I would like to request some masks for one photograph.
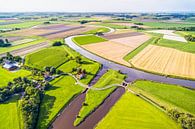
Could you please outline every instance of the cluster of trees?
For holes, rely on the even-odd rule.
[[[60,41],[56,41],[51,45],[54,46],[60,46],[64,44]]]
[[[37,85],[33,82],[24,77],[25,78],[18,77],[20,78],[16,78],[12,81],[14,82],[9,82],[7,86],[2,88],[0,88],[0,102],[5,102],[8,98],[17,93],[20,93],[25,91],[26,87],[30,86],[34,86]]]
[[[175,109],[170,109],[172,110],[168,110],[168,112],[169,116],[170,116],[175,120],[180,123],[183,128],[186,129],[195,129],[195,117],[193,115],[186,113],[182,113],[178,111]]]
[[[195,42],[195,37],[191,35],[186,35],[185,38],[187,41]]]
[[[8,60],[12,62],[18,62],[22,63],[22,58],[19,56],[14,56],[8,52],[5,57],[0,58],[0,64],[4,62],[3,61],[4,59]]]
[[[171,30],[182,31],[195,31],[195,27],[173,27],[171,28],[167,28]]]
[[[142,23],[133,23],[136,25],[145,25]]]
[[[25,94],[22,99],[21,99],[19,104],[20,104],[19,106],[22,112],[22,116],[24,124],[24,129],[34,129],[36,125],[37,117],[38,117],[39,109],[40,104],[42,95],[41,91],[33,87],[30,86],[25,89]]]
[[[79,22],[81,23],[79,24],[85,24],[89,22],[90,21],[84,20],[83,20]]]
[[[131,26],[132,29],[143,30],[145,29],[143,27],[135,26]]]
[[[4,39],[0,39],[0,47],[6,47],[11,46],[11,45],[8,40],[9,39],[2,40]]]
[[[47,66],[44,68],[45,72],[49,72],[51,75],[54,74],[59,74],[64,73],[60,70],[58,70],[54,67],[49,67]]]

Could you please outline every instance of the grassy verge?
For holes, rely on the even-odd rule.
[[[86,98],[84,103],[79,113],[79,114],[74,123],[74,125],[78,125],[79,124],[92,112],[100,105],[102,104],[102,102],[118,87],[112,87],[112,88],[100,91],[95,91],[91,90],[87,92]],[[94,86],[94,87],[99,88],[101,88],[111,84],[119,84],[124,80],[125,76],[121,74],[116,71],[112,70],[109,70],[107,73],[102,76]]]
[[[180,86],[168,84],[154,82],[142,80],[141,80],[134,82],[132,89],[146,96],[155,102],[158,103],[164,107],[169,108],[176,108],[182,111],[192,113],[190,114],[195,114],[195,101],[191,101],[195,99],[195,91]]]
[[[6,70],[1,67],[0,68],[0,87],[8,86],[7,85],[8,82],[13,81],[14,78],[21,77],[25,77],[31,74],[31,72],[26,70],[24,70],[22,69],[16,72],[11,72]]]
[[[72,40],[80,45],[84,45],[93,43],[97,43],[107,41],[107,40],[97,36],[93,35],[88,35],[90,36],[80,36],[73,38],[74,39]]]
[[[158,40],[158,38],[157,37],[153,37],[147,41],[137,48],[131,52],[123,58],[124,60],[129,61],[131,59],[146,47],[150,44],[152,44]]]
[[[109,129],[107,128],[114,129],[134,129],[138,128],[143,129],[149,128],[147,129],[180,129],[182,128],[178,125],[164,113],[158,109],[147,102],[136,96],[128,92],[126,92],[114,106],[106,116],[97,126],[95,129]]]
[[[17,105],[19,97],[20,96],[13,96],[13,97],[9,99],[9,100],[5,102],[0,104],[0,128],[3,129],[20,129],[19,122],[18,109],[19,111],[18,107],[18,103]]]

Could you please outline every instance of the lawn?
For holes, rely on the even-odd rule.
[[[0,68],[0,81],[1,79],[0,83],[0,87],[4,87],[8,85],[7,84],[8,82],[13,81],[14,78],[21,77],[25,77],[31,74],[31,72],[26,70],[24,70],[22,69],[16,72],[11,72],[6,70],[1,67]]]
[[[136,96],[128,92],[126,92],[114,106],[102,121],[100,121],[100,122],[95,129],[180,129],[182,128],[178,125],[164,113],[158,109],[147,102]]]
[[[102,28],[99,28],[85,32],[84,34],[96,34],[98,32],[105,33],[110,31],[110,29],[104,27],[100,27]]]
[[[44,69],[45,66],[50,66],[57,67],[61,65],[68,60],[68,55],[69,55],[67,51],[67,47],[62,46],[60,47],[52,47],[44,49],[35,53],[33,53],[29,55],[26,56],[26,58],[25,65],[35,68],[42,69],[40,70]]]
[[[91,90],[87,92],[86,98],[84,103],[88,105],[83,105],[79,113],[79,117],[77,117],[74,123],[74,125],[78,125],[81,122],[102,103],[117,87],[112,87],[112,88],[100,91],[95,91]],[[113,70],[109,70],[108,72],[103,75],[93,87],[100,88],[104,87],[111,84],[119,84],[124,80],[125,76],[119,73],[118,72]]]
[[[73,40],[74,42],[79,44],[80,45],[84,45],[93,43],[97,43],[107,41],[107,40],[97,36],[93,35],[90,35],[86,36],[80,36],[73,38]]]
[[[42,24],[44,22],[42,21],[27,21],[25,22],[13,24],[3,25],[0,26],[0,29],[8,29],[21,28],[27,28],[32,27],[36,25]]]
[[[12,98],[5,102],[0,104],[0,128],[3,129],[20,129],[19,123],[18,110],[18,102],[19,96],[13,96]]]
[[[37,127],[39,129],[46,129],[48,128],[48,124],[53,120],[60,110],[70,102],[73,98],[84,90],[81,86],[75,85],[75,81],[72,77],[68,76],[63,76],[59,78],[58,78],[51,82],[51,83],[53,86],[46,91],[41,104],[39,117]]]
[[[159,83],[155,82],[148,81],[144,81],[140,80],[142,81],[136,81],[133,85],[134,89],[139,92],[147,96],[161,105],[165,106],[169,108],[170,107],[174,108],[178,108],[181,110],[186,111],[190,113],[195,114],[195,91],[179,86],[168,84]]]

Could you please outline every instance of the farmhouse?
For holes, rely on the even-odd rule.
[[[3,68],[8,69],[6,70],[12,71],[18,69],[19,67],[18,63],[9,61],[5,61],[3,65]]]

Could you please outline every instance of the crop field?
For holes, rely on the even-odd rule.
[[[94,27],[87,27],[89,26],[80,28],[67,31],[61,32],[54,34],[46,36],[45,37],[49,39],[64,38],[68,36],[70,36],[84,33],[85,32],[89,31],[94,29]]]
[[[172,119],[167,116],[166,114],[147,102],[132,94],[128,92],[126,92],[114,106],[106,116],[103,120],[102,119],[95,129],[137,129],[135,128],[144,129],[181,129],[181,127],[175,123]]]
[[[64,76],[56,79],[50,83],[53,85],[50,89],[46,91],[41,104],[40,111],[37,128],[42,129],[47,129],[48,125],[52,120],[64,106],[68,106],[67,105],[71,100],[74,96],[82,92],[85,89],[80,86],[75,85],[75,81],[72,77],[68,76]]]
[[[100,56],[118,63],[123,64],[129,66],[131,65],[126,61],[122,58],[124,57],[130,52],[137,48],[138,47],[143,43],[149,39],[149,36],[145,35],[141,35],[139,36],[134,36],[123,38],[114,39],[106,42],[105,42],[98,43],[85,45],[81,46],[88,50]]]
[[[25,65],[35,68],[42,69],[46,66],[50,66],[57,67],[59,66],[68,60],[67,55],[68,57],[68,54],[66,50],[66,47],[50,47],[52,48],[47,48],[32,54],[26,56],[26,58]]]
[[[133,32],[126,32],[128,33],[124,33],[112,34],[107,34],[101,37],[111,40],[112,39],[122,38],[135,36],[144,35],[143,33]]]
[[[133,65],[134,66],[137,68],[149,71],[167,75],[177,76],[187,78],[193,78],[194,80],[195,74],[195,54],[193,54],[185,52],[180,51],[175,49],[164,47],[152,45],[149,45],[142,51],[131,60],[130,61]]]
[[[181,23],[183,24],[179,23],[167,22],[143,22],[145,26],[148,26],[154,28],[162,28],[167,29],[165,28],[179,27],[195,27],[195,24],[193,23]]]
[[[88,35],[90,36],[79,36],[74,38],[73,41],[81,45],[84,45],[93,43],[97,43],[107,41],[107,40],[97,36],[93,35]]]
[[[6,84],[11,81],[13,81],[14,78],[21,77],[25,77],[31,74],[31,73],[32,72],[28,71],[22,69],[15,72],[11,72],[6,70],[1,67],[0,68],[0,81],[1,79],[0,83],[0,87],[4,87],[8,85]]]
[[[18,103],[17,105],[19,97],[20,96],[13,96],[12,98],[5,102],[0,104],[0,128],[3,129],[20,129],[19,123],[18,108]]]
[[[99,28],[85,32],[83,33],[86,34],[96,34],[98,32],[105,33],[110,31],[108,28],[102,27],[100,28]]]
[[[32,39],[28,38],[26,39],[18,40],[11,43],[11,44],[15,46],[16,45],[25,44],[26,43],[35,41],[37,39],[34,39],[30,38]]]
[[[1,24],[0,29],[7,29],[20,28],[27,28],[32,27],[43,23],[40,21],[27,21],[25,22],[19,23],[6,25],[2,25]]]
[[[168,84],[159,83],[155,82],[141,80],[139,81],[134,81],[136,82],[132,84],[133,88],[136,90],[137,94],[138,92],[148,97],[159,104],[168,108],[178,108],[185,112],[188,112],[192,114],[195,114],[195,100],[194,102],[195,95],[195,91],[179,86]]]
[[[86,96],[85,101],[84,103],[88,105],[84,106],[86,105],[82,106],[82,107],[79,113],[79,117],[77,117],[76,122],[75,120],[74,124],[77,125],[81,122],[92,112],[109,96],[109,94],[113,92],[117,87],[114,87],[109,89],[100,91],[94,91],[92,90],[88,91]],[[101,88],[111,84],[121,84],[125,77],[125,76],[121,74],[116,71],[112,70],[110,70],[102,76],[94,86],[94,87],[99,88]]]
[[[14,46],[6,47],[0,47],[0,54],[2,54],[8,52],[9,52],[23,48],[28,47],[32,45],[39,44],[45,42],[46,42],[46,40],[41,38],[39,39],[38,39],[34,41],[22,44]]]
[[[135,30],[127,29],[115,29],[115,31],[111,34],[117,34],[126,33],[133,32]]]
[[[149,26],[139,25],[133,24],[135,23],[125,22],[114,22],[111,24],[117,25],[128,26],[129,27],[136,26],[144,28],[151,28]]]

